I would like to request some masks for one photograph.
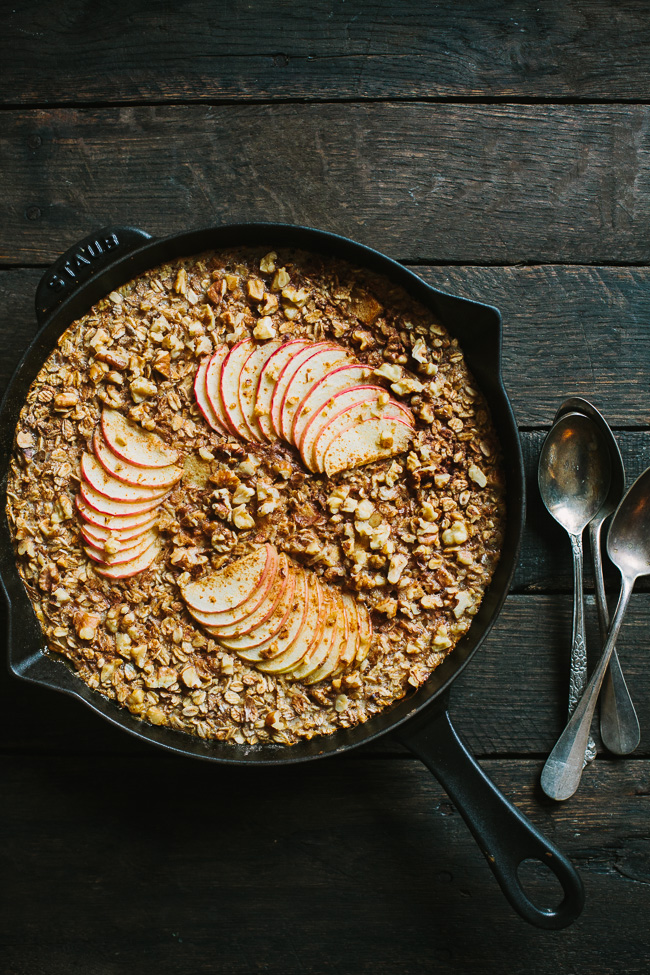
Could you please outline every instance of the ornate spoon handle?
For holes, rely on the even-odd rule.
[[[602,683],[631,594],[633,582],[624,577],[619,600],[602,656],[586,689],[573,714],[545,764],[540,781],[544,792],[551,798],[558,800],[566,800],[578,789],[584,765],[583,758],[587,744],[590,727]]]
[[[570,671],[568,716],[571,718],[587,684],[587,657],[585,631],[583,579],[583,557],[582,534],[570,534],[573,559],[574,598],[573,607],[573,626]],[[593,738],[589,735],[584,757],[585,765],[596,757],[596,746]]]

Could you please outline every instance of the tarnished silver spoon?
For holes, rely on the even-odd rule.
[[[622,580],[620,595],[602,655],[583,696],[545,764],[541,779],[542,788],[547,795],[558,800],[568,799],[577,789],[581,778],[589,733],[598,696],[636,579],[640,576],[650,574],[650,467],[633,484],[617,509],[608,532],[607,549],[610,559],[620,569]]]
[[[582,533],[599,511],[608,495],[611,477],[609,451],[600,431],[594,422],[583,414],[573,412],[564,415],[554,424],[543,444],[539,462],[538,479],[540,493],[547,510],[569,534],[573,558],[574,601],[568,712],[570,717],[587,684],[587,661],[584,614]],[[596,755],[596,744],[590,736],[584,758],[590,762]]]
[[[580,412],[592,419],[599,428],[609,448],[611,471],[610,489],[603,505],[589,524],[589,535],[593,562],[596,599],[601,634],[604,646],[609,626],[609,613],[604,584],[601,543],[601,532],[603,524],[617,507],[625,492],[625,473],[622,457],[615,438],[606,420],[592,404],[579,397],[573,397],[564,402],[556,414],[555,420],[570,412]],[[600,731],[603,742],[611,753],[622,755],[629,754],[635,750],[640,740],[640,729],[637,715],[624,678],[615,648],[603,684],[600,701]]]

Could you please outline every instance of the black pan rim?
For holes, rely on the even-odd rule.
[[[324,253],[386,276],[437,313],[440,302],[487,317],[495,339],[496,367],[491,371],[489,396],[483,380],[478,383],[490,406],[504,454],[507,480],[507,508],[506,540],[495,575],[470,630],[444,662],[419,689],[358,726],[290,745],[241,745],[201,739],[188,734],[145,724],[86,686],[67,666],[40,652],[45,639],[35,640],[33,631],[29,645],[18,651],[12,625],[14,602],[27,602],[36,626],[40,630],[16,566],[3,503],[1,520],[0,581],[8,605],[8,645],[11,671],[18,676],[77,697],[109,721],[135,736],[172,752],[224,764],[245,765],[280,765],[300,763],[345,752],[383,737],[435,702],[445,707],[449,687],[483,643],[496,620],[507,595],[517,561],[524,516],[524,481],[521,445],[512,408],[503,383],[500,366],[501,321],[499,311],[493,306],[448,294],[424,282],[417,274],[379,251],[345,237],[322,230],[284,223],[258,222],[204,227],[157,239],[140,234],[144,243],[117,258],[81,285],[42,321],[40,330],[29,345],[8,386],[0,411],[7,462],[12,448],[17,402],[30,384],[54,343],[43,353],[42,344],[54,335],[56,339],[81,312],[76,309],[84,301],[86,309],[118,284],[111,283],[117,274],[121,284],[168,259],[186,256],[221,247],[267,243]],[[3,464],[1,496],[6,501],[7,463]],[[460,342],[471,370],[472,356]],[[499,423],[494,417],[498,405]]]

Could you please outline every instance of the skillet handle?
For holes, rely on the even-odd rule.
[[[531,924],[547,930],[558,930],[571,924],[581,913],[584,903],[584,889],[579,875],[569,860],[512,804],[503,796],[475,760],[454,729],[447,710],[443,709],[435,717],[407,722],[397,730],[396,737],[427,765],[451,797],[478,843],[507,899],[520,916]],[[526,859],[538,860],[549,867],[561,884],[565,897],[555,909],[539,909],[527,896],[517,874],[518,867]]]
[[[78,286],[105,269],[108,265],[151,240],[151,235],[137,228],[110,226],[84,238],[66,251],[45,273],[38,285],[35,299],[37,320],[40,324],[66,299],[75,292]]]

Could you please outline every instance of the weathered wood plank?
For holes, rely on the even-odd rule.
[[[510,596],[498,621],[483,648],[453,686],[451,713],[473,751],[480,756],[548,754],[565,723],[568,686],[568,665],[571,630],[571,601],[569,596]],[[0,669],[0,739],[5,750],[24,752],[44,751],[48,753],[95,752],[145,753],[153,757],[156,751],[110,726],[74,699],[19,681]],[[650,670],[647,665],[648,634],[650,630],[650,594],[634,594],[619,642],[620,659],[639,715],[643,737],[637,755],[650,756]],[[595,610],[591,596],[587,602],[588,644],[593,667],[599,654],[600,642],[597,632]],[[384,754],[388,743],[383,740],[373,751]]]
[[[555,975],[558,971],[642,975],[647,971],[650,862],[647,837],[649,763],[636,761],[620,766],[599,762],[593,773],[596,797],[584,791],[565,805],[539,801],[535,786],[540,763],[527,761],[486,763],[487,771],[510,797],[577,863],[586,886],[587,902],[582,918],[561,933],[539,932],[518,919],[507,905],[458,812],[429,773],[417,761],[333,762],[295,769],[248,772],[165,758],[154,762],[136,758],[3,758],[0,763],[9,801],[3,803],[0,845],[4,867],[4,905],[0,918],[5,970],[13,975],[67,975],[73,969],[92,975],[203,973],[300,975],[412,975],[467,972]],[[545,879],[534,879],[527,888],[541,904],[553,903]]]
[[[8,10],[3,22],[1,99],[6,103],[37,104],[178,99],[189,100],[293,98],[326,99],[351,98],[538,97],[628,99],[649,98],[648,55],[650,28],[644,3],[587,0],[512,7],[490,0],[476,0],[460,5],[449,2],[432,5],[423,0],[397,4],[387,0],[350,0],[342,5],[322,0],[299,6],[291,1],[206,4],[199,0],[161,7],[143,2],[116,2],[110,7],[66,1],[58,5],[55,17],[44,5],[30,1]]]
[[[501,309],[504,322],[503,371],[519,424],[523,426],[548,426],[559,404],[570,395],[582,395],[603,411],[611,425],[622,427],[650,425],[650,385],[647,378],[650,370],[650,268],[638,268],[549,266],[535,267],[416,267],[412,268],[434,287],[495,305]],[[42,272],[35,269],[0,270],[0,342],[4,351],[0,364],[0,391],[4,386],[35,329],[33,306],[35,290]],[[74,242],[71,236],[62,243],[62,250]]]
[[[522,443],[525,461],[527,501],[526,522],[519,563],[513,582],[514,589],[519,592],[548,591],[570,591],[572,586],[572,569],[569,539],[565,531],[557,524],[544,507],[539,492],[537,477],[539,458],[545,431],[522,432]],[[621,450],[629,486],[650,464],[650,432],[623,432],[615,434]],[[606,580],[609,592],[617,594],[620,582],[620,573],[611,565],[605,553],[604,558]],[[591,557],[587,531],[584,538],[585,552],[585,577],[587,590],[593,590]],[[642,578],[637,583],[637,590],[649,590],[648,580]],[[603,550],[606,542],[607,524],[602,535]]]
[[[559,405],[569,396],[582,395],[604,413],[610,424],[625,427],[650,425],[650,286],[649,268],[545,266],[537,267],[452,267],[414,268],[428,282],[439,289],[498,306],[503,318],[503,375],[520,426],[549,425]]]
[[[0,346],[2,353],[0,360],[0,399],[4,393],[8,383],[21,357],[37,330],[34,303],[36,287],[43,271],[17,269],[0,272]]]
[[[648,263],[650,259],[650,106],[625,106],[390,104],[375,103],[363,105],[171,106],[142,108],[70,109],[5,112],[0,116],[0,148],[4,157],[6,210],[0,263],[47,263],[71,242],[102,224],[123,222],[163,234],[221,221],[278,220],[313,225],[348,235],[409,262],[464,263]]]
[[[571,636],[572,601],[570,596],[530,596],[510,595],[484,646],[453,686],[451,712],[473,749],[480,755],[548,754],[566,724]],[[645,650],[647,646],[650,620],[650,595],[638,592],[633,598],[617,644],[621,662],[639,717],[643,740],[636,755],[650,756],[650,677],[647,672]],[[596,665],[602,648],[593,596],[586,599],[587,640],[590,674]],[[593,731],[597,738],[597,721]]]

